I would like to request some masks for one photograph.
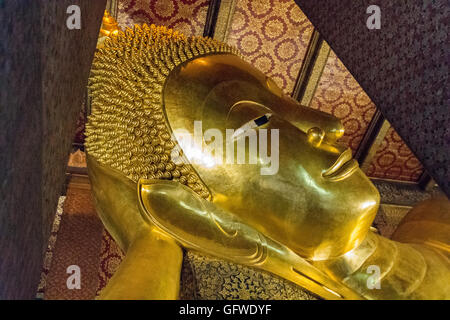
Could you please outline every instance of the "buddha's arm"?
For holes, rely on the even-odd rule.
[[[136,185],[123,176],[110,169],[100,165],[88,155],[88,168],[97,212],[106,228],[120,247],[125,253],[125,257],[114,275],[100,294],[100,299],[178,299],[180,273],[182,261],[182,251],[180,247],[173,239],[164,234],[155,227],[145,222],[139,210]]]
[[[144,300],[148,299],[155,300],[159,299],[164,300],[172,300],[178,298],[182,257],[182,250],[173,239],[163,234],[155,228],[149,228],[141,231],[134,241],[132,242],[127,251],[124,259],[115,273],[101,293],[98,299],[119,300]]]
[[[409,243],[422,244],[437,250],[450,258],[450,202],[444,195],[440,197],[429,199],[418,204],[406,215],[397,228],[392,236],[392,239],[398,241],[405,243]]]
[[[325,271],[334,279],[348,286],[368,299],[450,299],[450,288],[447,284],[450,278],[450,272],[448,259],[438,252],[424,245],[415,245],[396,242],[372,233],[369,233],[366,239],[359,247],[336,259],[321,262],[314,264],[320,269]]]
[[[392,240],[370,233],[365,240],[359,247],[336,259],[322,262],[319,268],[326,271],[333,278],[344,283],[369,299],[450,299],[450,263],[448,258],[450,254],[449,246],[450,240],[450,202],[445,197],[423,201],[410,211],[402,221],[393,236]],[[373,272],[377,269],[379,270],[379,287],[367,283],[376,278]]]

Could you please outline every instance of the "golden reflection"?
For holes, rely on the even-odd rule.
[[[350,150],[335,142],[344,134],[341,122],[331,115],[305,107],[283,95],[265,75],[241,59],[234,48],[212,39],[187,37],[167,28],[144,25],[112,36],[105,40],[95,56],[90,79],[92,110],[87,127],[88,168],[99,214],[107,229],[127,254],[125,260],[102,294],[100,298],[124,298],[130,296],[142,298],[176,298],[181,264],[181,246],[269,272],[289,280],[327,299],[357,299],[450,298],[449,288],[441,285],[450,280],[448,260],[441,251],[448,247],[448,204],[432,209],[441,212],[434,223],[414,218],[404,223],[395,236],[405,244],[380,237],[368,231],[379,206],[379,193],[353,159]],[[381,290],[368,285],[373,267],[379,267]],[[180,131],[188,132],[189,138],[183,139],[175,134]]]
[[[105,11],[102,21],[102,24],[100,30],[100,37],[103,36],[107,36],[116,35],[119,33],[120,29],[117,22],[115,20],[109,13],[108,11]]]

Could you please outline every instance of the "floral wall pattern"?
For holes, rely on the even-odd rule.
[[[236,46],[241,52],[245,59],[267,75],[272,77],[277,84],[289,95],[292,91],[299,71],[313,30],[312,25],[293,0],[284,0],[280,1],[274,0],[238,0],[236,6],[227,40],[229,44]]]
[[[270,1],[256,0],[236,0],[235,9],[226,41],[240,50],[246,60],[274,79],[288,95],[292,92],[312,34],[313,26],[293,0]],[[340,143],[348,145],[355,153],[377,108],[333,51],[331,51],[311,103],[310,107],[330,113],[341,119],[345,128],[345,134]],[[202,35],[205,23],[209,0],[124,0],[118,2],[118,23],[123,28],[144,23],[162,25],[179,30],[187,35]],[[408,181],[417,181],[423,170],[422,166],[395,131],[391,127],[366,173],[371,177]],[[84,114],[82,110],[78,121],[75,142],[81,145],[84,141]]]
[[[354,153],[357,149],[376,110],[375,105],[359,85],[347,69],[332,50],[330,54],[314,96],[310,105],[313,108],[330,113],[339,118],[342,122],[345,128],[345,133],[343,137],[340,141],[351,148]]]
[[[366,174],[371,177],[407,181],[417,181],[423,172],[424,171],[423,167],[419,161],[393,128],[392,126],[388,131],[385,137],[372,161]]]
[[[298,4],[329,43],[369,95],[375,102],[384,115],[412,150],[444,192],[450,197],[450,128],[448,84],[450,79],[448,22],[450,13],[448,0],[419,1],[401,1],[389,0],[377,1],[382,7],[381,30],[369,30],[366,25],[367,16],[366,9],[373,1],[335,0],[322,1],[312,0],[295,0]]]
[[[345,133],[340,142],[350,147],[354,153],[359,146],[361,141],[376,110],[376,106],[336,55],[332,50],[330,54],[314,96],[310,106],[313,108],[330,113],[341,119],[345,129]],[[419,161],[391,126],[366,173],[370,177],[406,181],[417,181],[423,171],[423,168]]]
[[[162,25],[175,29],[187,35],[202,35],[205,23],[209,0],[126,0],[118,2],[118,15],[117,19],[118,23],[122,28],[131,27],[135,24],[141,24],[145,23],[149,24]]]

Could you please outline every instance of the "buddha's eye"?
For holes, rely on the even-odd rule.
[[[269,120],[272,115],[273,114],[268,113],[261,116],[246,123],[237,129],[232,136],[234,140],[243,135],[248,131],[260,127],[269,122]]]
[[[253,120],[254,124],[259,127],[260,126],[261,126],[265,124],[269,121],[269,119],[271,116],[271,114],[266,114],[258,118]]]

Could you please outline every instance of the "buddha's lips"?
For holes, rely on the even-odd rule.
[[[342,153],[333,165],[324,172],[323,172],[322,176],[327,179],[335,181],[344,179],[352,173],[359,167],[357,161],[352,158],[352,151],[348,148]]]

